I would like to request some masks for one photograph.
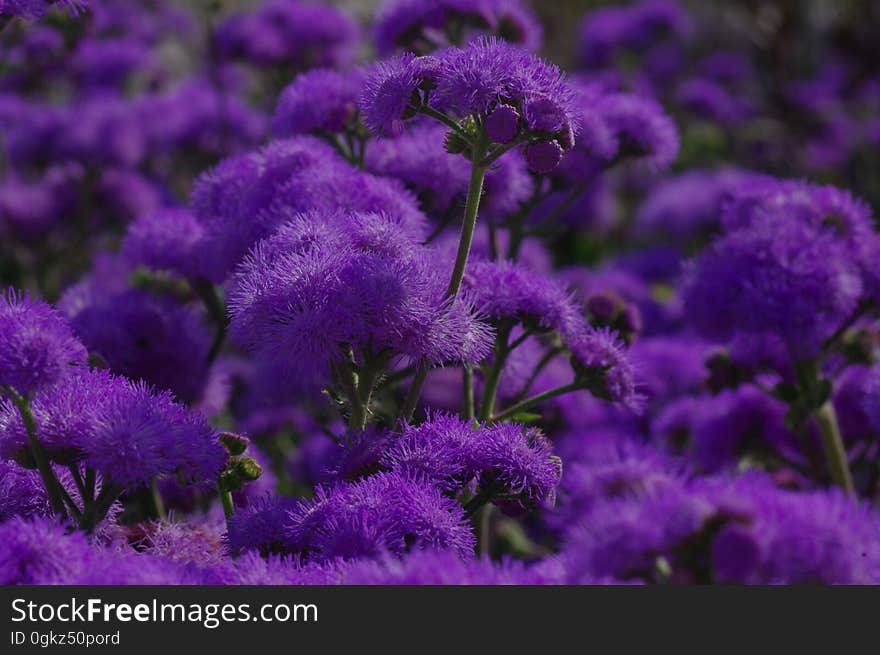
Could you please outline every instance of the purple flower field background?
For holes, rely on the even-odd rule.
[[[880,237],[873,207],[880,205],[880,7],[871,2],[535,2],[523,0],[388,0],[384,3],[196,0],[0,0],[0,581],[4,584],[880,584]]]

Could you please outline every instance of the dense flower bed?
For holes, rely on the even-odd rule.
[[[657,0],[597,8],[584,15],[565,70],[547,60],[541,19],[521,0],[389,0],[365,22],[335,6],[302,0],[269,0],[235,13],[216,3],[175,3],[168,0],[0,0],[0,582],[7,584],[383,584],[880,583],[880,237],[871,207],[880,197],[880,71],[869,53],[880,28],[855,6],[829,17],[778,2],[755,8]]]

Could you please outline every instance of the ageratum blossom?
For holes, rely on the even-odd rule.
[[[412,549],[447,548],[454,550],[462,557],[472,556],[475,540],[461,506],[458,502],[443,495],[433,483],[399,474],[381,472],[355,483],[342,484],[329,488],[318,488],[314,499],[301,501],[290,511],[285,525],[289,545],[296,551],[316,559],[348,558],[380,555],[385,552],[400,554]]]
[[[538,19],[521,0],[388,0],[381,9],[373,28],[376,47],[380,56],[388,56],[396,50],[424,52],[449,45],[459,45],[481,34],[493,34],[529,50],[537,50],[541,44],[542,30]]]
[[[624,344],[615,332],[605,328],[591,328],[583,332],[566,337],[565,343],[571,353],[571,365],[575,372],[575,380],[599,398],[638,409],[643,399],[637,389],[635,370],[629,358]]]
[[[68,288],[59,302],[59,307],[68,318],[75,331],[92,353],[97,356],[113,371],[173,391],[181,401],[196,402],[201,396],[209,370],[208,357],[212,336],[202,311],[198,305],[184,303],[170,294],[128,287],[126,277],[131,274],[126,263],[120,262],[105,269],[100,267],[81,282]]]
[[[357,69],[347,72],[342,72],[326,69],[315,69],[298,75],[281,93],[273,120],[273,131],[276,136],[283,137],[312,133],[337,133],[345,130],[357,116],[359,98],[363,81],[363,73]]]
[[[361,100],[361,108],[366,123],[375,133],[398,134],[403,131],[403,122],[417,113],[423,101],[421,91],[430,91],[428,107],[451,115],[464,123],[473,118],[479,124],[495,125],[494,111],[502,112],[506,121],[514,118],[510,111],[517,115],[513,132],[530,140],[525,156],[533,168],[555,166],[562,151],[573,147],[579,116],[574,94],[558,68],[523,50],[496,39],[480,38],[462,49],[449,48],[434,56],[416,57],[409,53],[377,63],[367,78]],[[488,134],[508,141],[510,131],[493,128]]]
[[[176,403],[168,392],[155,392],[142,383],[136,383],[104,371],[84,370],[53,387],[36,394],[31,402],[40,440],[50,460],[64,464],[82,462],[100,474],[105,480],[123,487],[134,487],[148,482],[156,476],[178,473],[194,481],[215,480],[226,460],[226,455],[213,430],[201,416]],[[0,415],[0,455],[6,459],[26,457],[27,434],[19,415],[10,402],[4,401]]]
[[[586,325],[579,306],[563,284],[547,276],[511,262],[476,261],[470,262],[463,281],[463,289],[469,293],[479,312],[496,321],[511,319],[534,329],[555,331],[561,334],[574,334],[585,329]]]
[[[156,271],[170,271],[186,277],[194,277],[198,275],[198,252],[205,229],[192,212],[182,208],[167,208],[158,211],[142,214],[130,225],[121,247],[122,258],[134,266],[143,266]]]
[[[468,184],[469,168],[465,160],[446,151],[444,146],[447,130],[441,125],[431,122],[417,122],[399,137],[391,139],[378,139],[370,143],[366,152],[366,169],[373,173],[400,179],[418,194],[421,205],[433,218],[444,219],[452,209],[461,209]],[[488,171],[485,179],[480,209],[481,217],[499,222],[516,210],[521,202],[525,202],[532,193],[532,183],[523,158],[519,153],[511,153],[501,159]]]
[[[724,341],[741,336],[759,339],[768,335],[782,341],[793,359],[813,357],[855,309],[863,291],[862,279],[846,245],[831,232],[803,221],[783,219],[751,223],[730,231],[712,244],[686,270],[682,293],[688,318],[704,336]]]
[[[216,282],[221,282],[256,242],[270,235],[299,212],[344,210],[364,212],[384,212],[396,221],[403,232],[418,239],[427,233],[426,218],[418,207],[417,199],[397,180],[382,178],[361,171],[345,162],[329,145],[313,137],[296,137],[273,142],[258,151],[228,158],[196,181],[191,197],[191,207],[205,230],[201,262],[203,274]]]
[[[46,303],[32,300],[29,296],[8,288],[0,297],[0,389],[9,386],[21,394],[30,394],[62,381],[86,362],[87,354],[85,347],[76,337],[71,327],[59,313]]]
[[[249,13],[235,13],[219,25],[214,34],[215,46],[223,58],[243,60],[258,66],[281,66],[301,70],[316,67],[344,67],[354,62],[359,32],[356,22],[339,8],[318,3],[295,0],[266,0],[256,11]]]
[[[399,231],[397,222],[381,214],[313,212],[294,216],[292,220],[254,248],[232,279],[229,292],[232,339],[254,352],[266,354],[297,368],[297,376],[305,386],[326,383],[330,368],[345,362],[352,350],[357,359],[385,353],[440,364],[451,361],[479,361],[488,351],[489,331],[464,300],[449,306],[445,294],[445,266],[437,262],[431,249],[419,245]]]

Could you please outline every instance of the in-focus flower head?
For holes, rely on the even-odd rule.
[[[375,133],[393,136],[401,134],[404,128],[403,121],[414,114],[411,108],[414,97],[420,87],[434,82],[427,75],[435,73],[436,61],[431,57],[417,57],[411,53],[405,53],[386,60],[378,62],[371,67],[364,82],[360,102],[360,106],[365,122]]]
[[[635,408],[640,406],[642,399],[638,392],[635,371],[626,351],[625,346],[616,333],[607,328],[591,328],[581,333],[568,336],[565,342],[571,353],[571,363],[577,380],[594,395],[602,399],[620,403]]]
[[[65,319],[48,304],[33,300],[27,295],[10,288],[0,295],[0,387],[11,387],[21,394],[30,394],[61,381],[86,362],[87,352]]]
[[[103,371],[88,370],[74,375],[58,385],[38,393],[32,400],[33,413],[38,427],[40,440],[50,459],[65,464],[83,460],[106,480],[123,487],[133,487],[148,482],[155,476],[178,473],[196,481],[216,479],[227,457],[215,434],[204,418],[175,402],[169,392],[155,393],[143,383],[136,383]],[[0,414],[0,454],[8,460],[26,454],[27,436],[20,418],[11,403],[5,403]]]
[[[385,552],[400,554],[412,549],[447,548],[454,550],[462,557],[472,556],[474,539],[459,502],[442,495],[434,483],[400,474],[380,472],[358,482],[342,484],[327,489],[319,488],[315,499],[301,501],[290,511],[286,524],[288,542],[294,550],[316,559],[323,559],[379,556]]]
[[[342,362],[350,347],[360,357],[384,352],[439,364],[451,361],[478,361],[488,350],[489,331],[465,300],[448,305],[440,272],[445,269],[434,260],[431,249],[419,245],[391,229],[395,224],[384,215],[315,212],[294,218],[271,237],[258,244],[239,269],[230,288],[231,336],[240,344],[297,366],[302,372],[300,378],[308,384],[323,384],[332,365]],[[314,225],[328,225],[321,237],[313,238]]]
[[[553,330],[561,334],[574,334],[583,330],[586,325],[579,306],[565,286],[548,276],[511,262],[476,261],[470,262],[463,281],[463,286],[481,313],[494,320],[514,319],[533,329]]]

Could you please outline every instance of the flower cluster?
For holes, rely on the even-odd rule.
[[[880,584],[880,237],[876,210],[880,197],[880,70],[875,61],[877,18],[850,5],[837,11],[800,11],[794,2],[767,8],[648,0],[591,8],[577,22],[568,3],[519,0],[386,0],[371,16],[318,0],[180,3],[173,0],[0,0],[0,583],[113,585],[616,584]]]

